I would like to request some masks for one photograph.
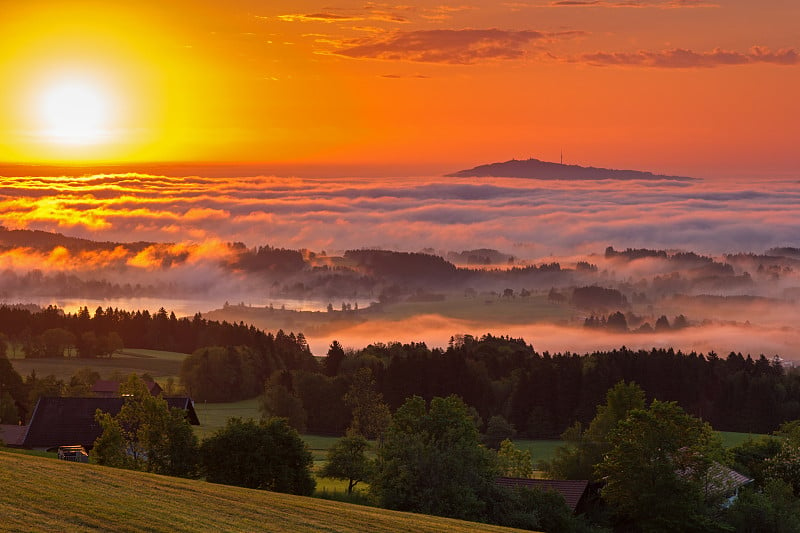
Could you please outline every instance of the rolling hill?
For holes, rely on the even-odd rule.
[[[104,531],[126,532],[193,531],[350,532],[358,531],[389,532],[401,531],[437,533],[443,531],[458,533],[516,531],[511,529],[436,517],[391,511],[318,499],[267,492],[84,464],[71,463],[0,450],[0,504],[1,530],[8,531]]]

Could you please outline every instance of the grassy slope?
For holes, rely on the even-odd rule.
[[[117,353],[121,356],[126,356],[143,358],[160,359],[182,362],[189,354],[178,352],[174,352],[162,350],[156,350],[133,348],[126,348]]]
[[[116,355],[111,358],[82,359],[78,358],[48,359],[10,359],[13,367],[23,378],[35,370],[37,376],[42,377],[53,374],[59,379],[68,380],[78,369],[87,367],[98,372],[103,379],[107,379],[116,372],[122,375],[148,373],[156,378],[175,376],[179,374],[182,358],[178,359],[173,356],[162,357],[156,356],[144,357],[140,355]]]
[[[0,528],[7,531],[66,531],[111,530],[120,532],[157,531],[211,531],[340,532],[361,531],[384,532],[408,531],[431,532],[469,532],[514,531],[509,529],[408,513],[402,513],[317,499],[278,494],[89,465],[76,464],[0,451],[0,514],[3,518]]]
[[[748,433],[726,432],[717,432],[720,437],[725,448],[731,448],[739,445],[751,438],[755,439],[764,435]]]
[[[379,313],[375,313],[375,317],[390,320],[399,320],[419,315],[432,314],[456,319],[484,321],[488,324],[525,324],[535,322],[559,322],[570,318],[574,313],[574,309],[565,305],[556,304],[547,300],[546,295],[536,294],[528,298],[506,299],[492,296],[471,298],[450,294],[445,300],[432,302],[399,302],[384,306]],[[364,314],[369,316],[370,310],[366,309]]]
[[[228,418],[234,417],[259,419],[261,416],[259,409],[259,398],[252,399],[235,402],[221,403],[195,402],[195,409],[201,425],[194,430],[200,439],[212,435],[216,430],[225,426]]]

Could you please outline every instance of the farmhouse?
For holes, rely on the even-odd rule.
[[[560,480],[538,479],[519,478],[501,477],[496,480],[496,484],[508,488],[523,488],[555,491],[563,496],[567,504],[573,513],[580,512],[587,496],[589,484],[588,480]]]
[[[24,439],[27,430],[27,426],[4,424],[0,425],[0,441],[10,446],[16,446],[20,445]]]
[[[95,412],[99,409],[115,416],[121,409],[125,400],[121,397],[98,398],[62,397],[42,397],[37,403],[28,426],[3,426],[1,437],[7,445],[32,449],[50,450],[65,445],[82,445],[86,450],[91,449],[95,441],[103,431],[95,419]],[[187,419],[192,425],[200,425],[192,399],[185,397],[165,398],[170,409],[177,408],[185,410]]]
[[[738,497],[741,488],[753,482],[754,480],[720,463],[716,462],[709,468],[704,485],[704,490],[707,498],[721,500],[721,506],[725,508],[729,507]]]

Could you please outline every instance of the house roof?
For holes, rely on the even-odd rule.
[[[166,399],[169,409],[177,408],[185,410],[187,419],[191,425],[200,425],[199,419],[194,407],[194,403],[189,397],[167,397]]]
[[[27,430],[27,426],[3,424],[0,427],[0,440],[10,446],[18,446],[22,444]]]
[[[496,480],[496,484],[502,486],[509,488],[525,488],[556,491],[563,496],[567,504],[574,513],[587,491],[589,482],[586,480],[559,480],[539,479],[517,478],[501,477]]]
[[[752,479],[720,463],[716,462],[709,468],[708,477],[705,484],[706,493],[718,496],[725,496],[735,492],[741,487],[752,482]]]
[[[97,409],[115,415],[120,411],[125,400],[120,397],[103,398],[57,397],[42,397],[37,403],[21,445],[27,448],[49,448],[64,445],[82,445],[89,449],[102,432],[94,417]],[[184,397],[179,398],[165,398],[169,407],[187,410],[187,418],[192,425],[200,425],[191,399]]]

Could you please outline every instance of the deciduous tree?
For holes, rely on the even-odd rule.
[[[26,390],[21,377],[12,365],[6,355],[7,345],[4,335],[0,334],[0,419],[2,424],[15,424],[19,422],[21,414],[16,406],[27,404]]]
[[[794,494],[790,485],[782,481],[773,479],[767,482],[763,490],[758,490],[750,488],[743,490],[732,506],[723,515],[724,521],[730,526],[733,531],[751,533],[800,533],[800,500]]]
[[[371,490],[382,506],[386,508],[474,520],[486,519],[487,514],[485,495],[491,491],[496,473],[494,458],[491,452],[479,444],[477,430],[467,407],[460,398],[453,396],[432,398],[429,408],[421,397],[415,396],[407,400],[396,412],[385,434],[383,447],[378,451],[377,473],[371,484]]]
[[[391,413],[388,406],[383,400],[383,396],[378,390],[369,368],[359,368],[354,375],[353,381],[344,398],[345,404],[352,408],[352,421],[349,431],[362,435],[368,439],[380,439],[391,420]]]
[[[95,443],[92,454],[96,462],[113,466],[135,469],[176,476],[193,476],[196,470],[198,442],[185,416],[185,411],[180,409],[170,409],[163,398],[152,396],[143,381],[133,373],[119,388],[125,400],[121,410],[114,416],[98,410],[95,418],[104,430]]]
[[[645,393],[637,384],[621,381],[606,392],[606,403],[597,407],[596,415],[586,430],[578,421],[561,435],[564,445],[556,449],[555,454],[548,466],[551,477],[563,479],[580,479],[595,480],[595,467],[603,458],[610,448],[609,434],[630,411],[645,406]]]
[[[486,432],[482,439],[483,443],[489,448],[497,450],[503,441],[514,437],[516,433],[515,427],[502,416],[496,415],[490,418],[486,426]]]
[[[369,445],[368,441],[362,436],[358,434],[349,434],[335,443],[328,452],[327,457],[328,461],[320,472],[320,476],[349,481],[347,493],[351,494],[354,488],[358,483],[369,479],[374,469],[372,462],[366,455]]]
[[[715,503],[713,499],[716,495],[710,470],[715,463],[723,458],[723,450],[720,440],[709,425],[687,414],[676,403],[654,400],[648,409],[633,409],[609,434],[610,448],[604,459],[597,467],[597,473],[607,483],[602,491],[602,498],[608,502],[620,517],[642,531],[713,531],[717,528],[710,513]]]
[[[312,495],[316,483],[311,474],[313,457],[295,429],[290,426],[285,419],[275,418],[257,423],[252,420],[243,420],[239,418],[230,418],[225,426],[201,444],[202,467],[208,481],[218,483],[303,495]]]
[[[498,452],[498,468],[501,475],[509,477],[524,478],[528,478],[532,477],[534,470],[531,451],[517,448],[511,440],[507,439],[500,444]]]
[[[305,432],[308,415],[304,408],[303,403],[289,388],[286,383],[291,383],[293,377],[287,372],[276,372],[265,386],[259,407],[263,417],[267,419],[273,417],[285,418],[289,424],[299,432]]]

